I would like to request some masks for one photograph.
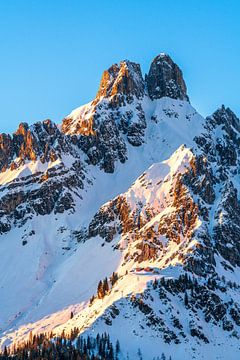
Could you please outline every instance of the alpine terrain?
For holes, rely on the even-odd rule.
[[[232,111],[223,105],[207,118],[203,118],[191,105],[181,70],[168,55],[161,53],[152,61],[148,74],[143,76],[140,65],[126,60],[104,71],[97,95],[93,101],[74,110],[59,125],[47,120],[30,125],[22,122],[14,134],[0,134],[0,340],[5,356],[28,344],[35,352],[43,350],[44,341],[53,344],[61,338],[68,347],[84,347],[84,359],[95,359],[98,353],[100,359],[187,360],[218,359],[239,360],[240,354],[240,121]],[[23,358],[33,358],[30,350]]]

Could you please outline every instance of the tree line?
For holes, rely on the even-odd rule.
[[[30,334],[28,340],[10,349],[6,347],[0,356],[0,360],[12,359],[21,360],[43,360],[47,359],[58,360],[118,360],[118,356],[120,352],[120,344],[118,339],[114,346],[111,341],[109,335],[105,333],[101,335],[99,334],[95,337],[91,336],[83,337],[82,336],[76,337],[80,330],[76,328],[72,330],[70,335],[66,336],[62,332],[61,336],[55,337],[51,334],[42,333],[35,335]]]

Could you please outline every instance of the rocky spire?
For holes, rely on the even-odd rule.
[[[175,99],[185,100],[189,101],[187,93],[187,89],[183,77],[182,72],[178,66],[173,62],[169,55],[162,53],[152,61],[148,75],[146,75],[146,83],[148,91],[149,96],[152,100],[154,99],[158,99],[162,97],[169,97]]]
[[[117,64],[112,65],[108,70],[104,71],[99,88],[96,99],[103,97],[112,97],[112,102],[120,105],[123,101],[123,95],[128,102],[132,100],[134,95],[135,96],[140,99],[144,94],[144,82],[141,71],[140,65],[126,60],[127,61],[121,61],[119,65]]]
[[[223,105],[215,111],[212,115],[213,116],[207,117],[208,122],[209,121],[214,121],[216,125],[224,124],[228,128],[232,126],[233,127],[238,131],[240,131],[240,121],[231,109],[227,107],[227,108]]]

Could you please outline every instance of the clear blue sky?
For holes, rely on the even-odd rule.
[[[210,114],[223,103],[232,108],[240,117],[240,0],[100,0],[96,1],[70,0],[0,0],[0,103],[1,125],[0,132],[11,132],[15,130],[19,122],[24,121],[31,123],[48,118],[58,122],[73,109],[89,101],[95,96],[103,70],[124,58],[141,63],[143,72],[147,72],[151,59],[161,52],[168,52],[182,69],[187,84],[191,102],[203,115]]]

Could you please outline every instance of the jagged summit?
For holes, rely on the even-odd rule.
[[[104,71],[102,77],[97,95],[97,99],[104,97],[106,98],[113,97],[112,102],[113,104],[117,105],[121,104],[121,100],[115,96],[117,95],[125,95],[130,102],[133,96],[139,98],[143,97],[144,93],[144,83],[140,66],[139,64],[125,60],[126,61],[121,61],[119,65],[117,64],[112,65],[109,69]]]
[[[208,120],[214,120],[218,125],[223,124],[224,124],[229,127],[230,126],[234,127],[237,131],[240,131],[240,121],[238,117],[236,115],[229,107],[225,107],[225,105],[223,105],[215,111],[210,117],[207,117]]]
[[[184,100],[189,101],[187,90],[185,82],[183,78],[182,72],[180,69],[167,54],[162,53],[153,59],[151,64],[149,72],[146,78],[148,93],[151,99],[158,99],[162,97],[171,97],[169,98]]]
[[[149,72],[144,81],[142,74],[141,69],[139,64],[126,60],[112,66],[103,73],[99,89],[95,98],[92,102],[73,111],[63,120],[61,129],[65,134],[81,136],[80,146],[88,155],[91,162],[103,163],[103,167],[109,172],[114,171],[114,166],[113,153],[121,153],[120,158],[123,163],[126,159],[126,152],[123,145],[122,137],[126,136],[129,143],[134,146],[139,146],[143,144],[147,126],[146,114],[152,112],[158,103],[153,101],[166,98],[183,101],[188,101],[188,97],[186,93],[186,86],[181,71],[168,55],[162,53],[153,60]],[[113,149],[110,155],[108,150],[110,147]],[[153,119],[157,119],[157,115],[153,114]],[[92,148],[96,149],[93,157]]]
[[[113,64],[108,70],[104,71],[97,96],[97,99],[104,97],[106,98],[113,97],[112,103],[117,103],[119,106],[119,98],[116,102],[116,95],[126,95],[130,101],[134,95],[138,98],[144,97],[144,94],[148,95],[152,100],[164,97],[189,101],[187,90],[183,77],[182,72],[178,66],[173,61],[170,56],[164,53],[160,53],[157,57],[155,57],[151,64],[149,72],[144,82],[142,75],[140,65],[127,60],[120,62],[120,64]]]

